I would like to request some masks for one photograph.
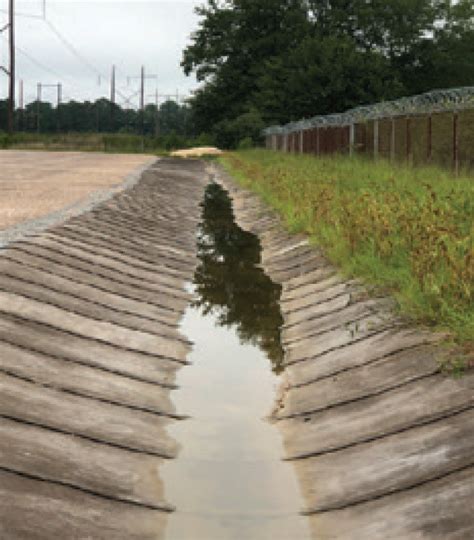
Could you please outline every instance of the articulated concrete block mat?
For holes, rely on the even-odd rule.
[[[316,248],[310,246],[307,237],[287,234],[277,216],[271,213],[256,195],[241,189],[221,169],[213,168],[217,179],[231,194],[238,225],[260,236],[263,251],[262,265],[273,280],[282,285],[281,309],[284,320],[282,332],[286,368],[283,385],[273,417],[284,438],[287,459],[293,462],[306,505],[302,510],[309,518],[314,539],[357,540],[472,539],[474,535],[474,373],[456,380],[440,372],[440,362],[451,352],[440,342],[443,337],[418,328],[410,328],[393,313],[391,299],[371,297],[362,283],[343,279]]]
[[[5,540],[49,540],[56,538],[157,540],[164,532],[167,514],[172,510],[164,495],[159,470],[165,460],[176,456],[177,446],[167,433],[167,426],[179,420],[170,396],[177,370],[184,365],[191,345],[179,332],[179,322],[190,299],[184,285],[192,279],[196,262],[196,230],[201,211],[200,206],[208,176],[201,162],[163,160],[148,168],[137,184],[69,219],[64,218],[45,231],[27,229],[28,235],[8,244],[0,253],[0,539]]]

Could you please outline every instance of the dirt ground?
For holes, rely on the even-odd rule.
[[[141,155],[115,155],[91,153],[66,152],[62,153],[17,151],[0,151],[0,230],[8,228],[23,222],[41,217],[77,203],[98,191],[108,190],[120,185],[130,173],[149,162],[151,156]]]

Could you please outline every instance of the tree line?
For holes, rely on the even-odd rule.
[[[200,19],[199,25],[183,55],[182,66],[186,75],[194,72],[202,85],[190,101],[196,130],[213,134],[220,146],[231,147],[249,137],[257,141],[262,128],[271,124],[280,124],[320,114],[341,112],[353,107],[420,93],[438,88],[474,85],[474,3],[469,0],[339,0],[207,0],[206,4],[195,9]]]
[[[21,132],[60,133],[76,132],[81,133],[117,133],[142,134],[155,137],[175,134],[181,137],[194,137],[194,128],[191,110],[189,106],[176,103],[172,100],[162,103],[159,108],[153,104],[147,105],[143,111],[127,108],[123,108],[103,98],[92,102],[72,101],[55,106],[48,102],[33,102],[28,104],[22,109],[15,110],[15,119],[16,129]],[[0,131],[7,129],[7,100],[0,101]]]

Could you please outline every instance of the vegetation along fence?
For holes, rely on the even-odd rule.
[[[307,119],[282,126],[273,126],[264,130],[267,148],[287,152],[321,155],[337,153],[352,155],[356,153],[369,156],[414,164],[436,164],[446,167],[452,167],[457,175],[461,169],[474,169],[474,86],[454,89],[439,90],[411,97],[356,108],[341,114],[334,114]]]

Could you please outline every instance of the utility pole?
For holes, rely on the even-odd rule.
[[[144,103],[145,97],[144,99],[145,83],[145,69],[143,65],[141,68],[141,73],[140,80],[141,78],[140,91],[140,110],[144,111]]]
[[[145,110],[145,69],[143,65],[141,68],[141,74],[140,97],[140,103],[141,117],[140,121],[141,127],[141,133],[142,139],[141,144],[143,153],[144,149],[144,140]]]
[[[23,80],[20,80],[19,87],[19,108],[22,109],[24,108],[24,84]]]
[[[9,87],[9,102],[8,125],[8,130],[10,134],[13,134],[15,126],[14,124],[15,106],[15,33],[14,0],[9,0],[9,37],[10,59],[9,78],[10,76]]]
[[[186,94],[179,94],[179,89],[173,94],[160,94],[157,88],[155,92],[156,93],[148,95],[149,98],[154,97],[157,111],[156,110],[155,131],[155,136],[159,137],[161,132],[160,119],[160,112],[159,105],[160,97],[163,101],[163,102],[176,100],[177,104],[186,100]],[[184,127],[186,131],[186,126],[184,126]],[[185,120],[186,123],[186,117]]]
[[[9,65],[8,69],[3,66],[0,66],[0,70],[4,72],[9,78],[9,88],[8,111],[8,131],[11,135],[14,131],[15,125],[14,126],[15,114],[15,12],[14,14],[15,8],[14,0],[9,0],[9,5],[8,22],[4,27],[0,28],[0,34],[8,29],[9,38]]]
[[[153,96],[156,108],[155,121],[155,136],[156,138],[160,137],[160,98],[165,98],[169,96],[165,95],[159,94],[158,88],[156,88],[155,92],[152,94],[150,94],[146,97],[152,98]]]
[[[19,87],[19,110],[20,116],[19,120],[19,124],[18,128],[21,132],[24,128],[24,85],[23,80],[20,80]]]
[[[155,124],[155,134],[156,138],[160,138],[160,123],[159,102],[159,94],[158,89],[156,89],[155,96],[156,113]]]
[[[42,84],[38,82],[37,87],[37,123],[36,121],[37,132],[40,133],[40,120],[41,104]]]
[[[145,83],[147,79],[157,79],[157,75],[145,75],[145,66],[142,66],[140,74],[138,77],[132,76],[127,76],[127,84],[129,84],[132,79],[140,78],[139,100],[140,126],[141,133],[142,137],[142,149],[144,149],[144,138],[145,116]]]
[[[0,29],[0,35],[8,29],[8,37],[10,53],[10,60],[8,68],[4,66],[0,66],[0,71],[3,71],[7,75],[9,80],[8,91],[8,131],[11,135],[15,128],[15,4],[14,0],[9,0],[8,23]]]
[[[140,99],[139,108],[142,109],[144,108],[145,100],[145,84],[146,80],[151,79],[158,79],[157,75],[153,74],[145,74],[145,69],[142,65],[140,76],[127,76],[127,85],[130,85],[130,82],[135,79],[140,79],[140,89],[131,96],[127,102],[134,96],[138,93],[140,95]]]
[[[111,103],[115,104],[116,102],[116,69],[115,65],[112,66],[111,83],[111,98],[110,96]]]
[[[116,69],[115,65],[112,66],[111,81],[111,86],[110,103],[111,101],[110,110],[110,119],[111,131],[114,131],[114,117],[116,97]]]
[[[59,113],[60,106],[62,102],[62,83],[51,84],[37,83],[37,132],[40,133],[41,123],[40,119],[41,113],[41,108],[42,90],[45,88],[55,88],[57,93],[57,107],[56,111],[57,117],[57,126],[58,132],[60,128]]]
[[[62,100],[62,84],[58,82],[57,87],[57,107],[56,111],[57,121],[57,130],[59,133],[61,128],[60,113],[60,108]]]

